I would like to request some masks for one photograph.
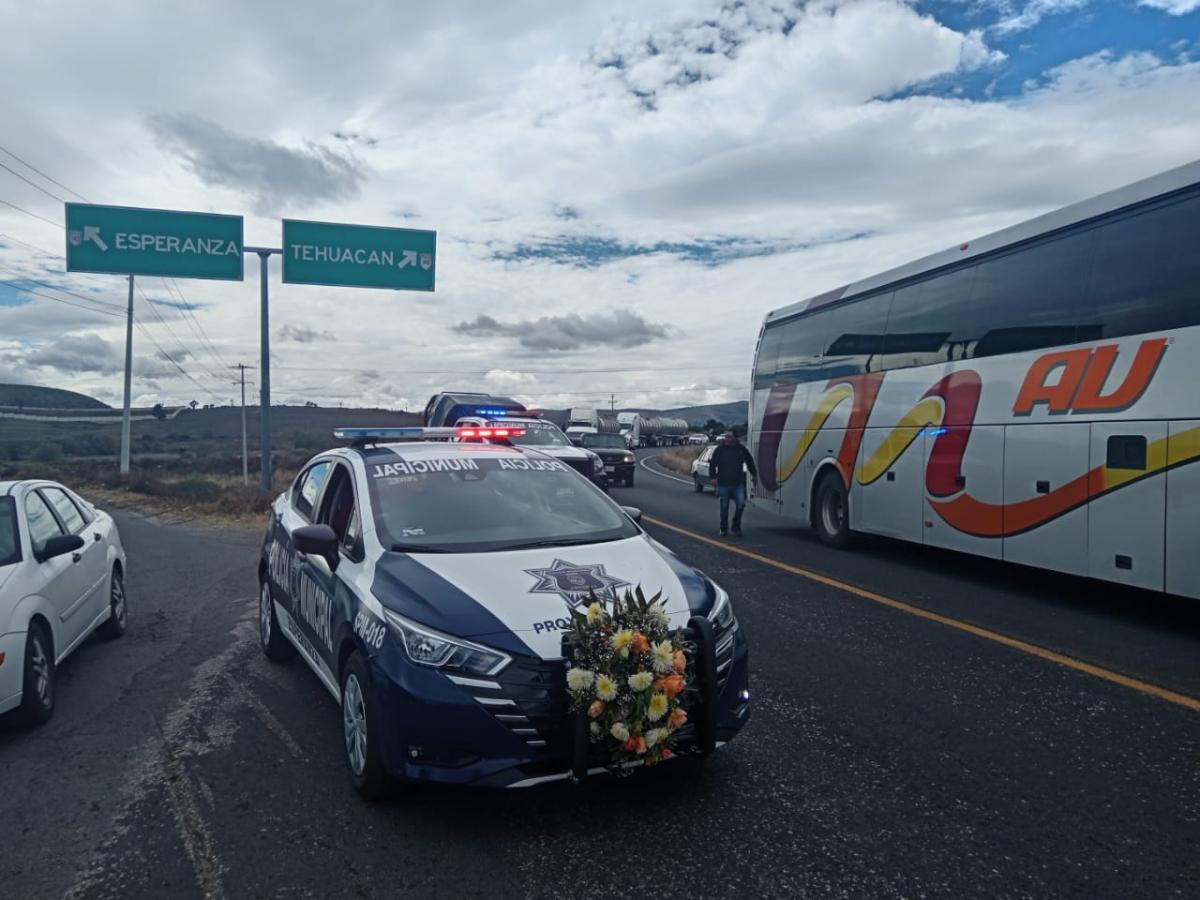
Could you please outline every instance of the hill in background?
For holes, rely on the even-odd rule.
[[[0,384],[0,407],[85,410],[90,409],[111,409],[108,405],[91,397],[68,390],[32,385],[12,384]]]

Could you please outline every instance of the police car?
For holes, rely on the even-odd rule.
[[[274,504],[259,563],[261,647],[270,660],[284,662],[299,654],[339,703],[351,781],[364,796],[377,797],[392,779],[518,787],[604,770],[579,737],[579,721],[569,713],[563,638],[570,615],[590,592],[604,595],[640,585],[648,594],[662,590],[672,624],[695,632],[703,709],[696,715],[695,750],[705,753],[733,737],[750,713],[747,645],[726,592],[641,531],[638,511],[620,507],[579,473],[532,447],[464,442],[458,428],[339,429],[334,436],[352,443],[314,457]]]
[[[533,416],[516,416],[500,418],[493,418],[482,416],[467,416],[459,419],[455,424],[467,435],[466,440],[491,441],[499,440],[518,446],[535,449],[574,468],[602,489],[607,490],[609,483],[609,474],[603,459],[596,451],[574,445],[555,424]],[[497,428],[509,437],[497,439],[491,436]]]

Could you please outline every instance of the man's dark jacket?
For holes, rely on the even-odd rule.
[[[715,479],[719,486],[736,486],[745,483],[745,472],[743,466],[757,479],[757,473],[755,464],[747,448],[740,443],[729,445],[721,443],[714,451],[710,459],[710,478]]]

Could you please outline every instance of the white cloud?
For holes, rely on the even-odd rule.
[[[1164,11],[1171,15],[1180,16],[1200,9],[1200,0],[1138,0],[1138,5]]]
[[[1003,34],[1028,30],[1038,24],[1047,16],[1073,11],[1085,7],[1090,0],[1030,0],[1014,11],[1012,3],[1004,3],[1000,5],[1008,14],[993,26],[994,31]]]

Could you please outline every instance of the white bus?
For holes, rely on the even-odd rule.
[[[844,547],[855,530],[1192,597],[1200,597],[1200,356],[1200,167],[1199,161],[770,313],[760,332],[753,377],[750,441],[761,475],[754,503],[810,524],[825,543]]]

